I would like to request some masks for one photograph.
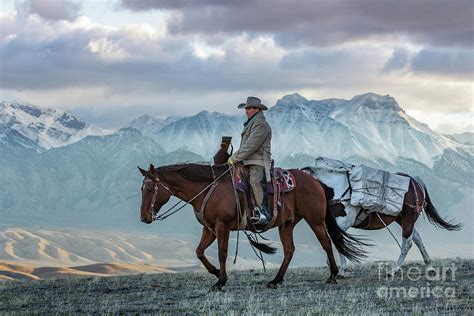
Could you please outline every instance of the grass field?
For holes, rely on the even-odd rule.
[[[411,262],[404,266],[401,274],[391,279],[387,279],[384,274],[386,266],[382,263],[371,263],[354,266],[347,278],[339,280],[337,285],[324,284],[328,274],[328,268],[290,268],[283,284],[277,289],[267,289],[264,284],[275,276],[277,270],[254,270],[231,272],[224,292],[210,292],[209,290],[216,281],[215,277],[203,272],[169,273],[111,277],[72,277],[31,281],[9,281],[0,283],[0,313],[10,312],[23,313],[221,313],[239,314],[244,313],[256,314],[267,313],[399,313],[440,313],[473,314],[474,260],[434,260],[435,275],[426,275],[423,265],[419,262]]]

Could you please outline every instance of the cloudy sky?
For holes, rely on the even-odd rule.
[[[408,113],[438,131],[449,133],[474,131],[474,1],[470,0],[420,0],[298,1],[208,0],[198,1],[176,0],[91,0],[83,1],[49,0],[0,0],[0,99],[25,101],[42,106],[57,107],[70,110],[103,127],[117,127],[144,113],[159,116],[194,114],[202,110],[237,113],[236,105],[250,95],[259,96],[267,104],[272,105],[285,94],[297,92],[310,99],[341,98],[349,99],[356,95],[368,92],[393,95]]]

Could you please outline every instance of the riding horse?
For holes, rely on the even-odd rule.
[[[201,224],[205,223],[196,253],[208,272],[216,276],[219,280],[213,285],[212,290],[221,290],[227,281],[226,262],[228,251],[228,244],[230,232],[242,229],[238,224],[237,202],[232,180],[229,174],[230,167],[226,165],[210,165],[187,163],[157,167],[150,165],[149,171],[138,167],[144,178],[141,190],[142,195],[140,213],[141,222],[152,223],[165,203],[169,201],[170,197],[174,196],[192,205],[195,214],[199,213],[204,203],[205,210]],[[331,240],[339,252],[344,254],[350,261],[358,261],[365,255],[360,246],[364,243],[344,232],[338,227],[334,216],[327,212],[327,203],[332,197],[315,178],[303,171],[292,169],[293,174],[298,184],[294,190],[287,193],[282,197],[282,203],[285,207],[278,214],[272,228],[278,227],[280,238],[283,245],[284,258],[276,277],[266,285],[270,288],[275,288],[282,282],[294,252],[293,229],[303,218],[313,231],[327,254],[330,270],[330,276],[326,282],[335,284],[338,271],[332,249]],[[217,239],[218,246],[219,269],[212,265],[205,256],[204,251]],[[208,197],[203,194],[213,182],[217,183],[212,195]],[[266,253],[272,253],[276,250],[269,246],[258,248]],[[269,205],[271,210],[273,205],[273,199],[269,197]]]
[[[360,207],[356,207],[350,204],[350,186],[348,177],[338,177],[337,184],[332,187],[336,196],[340,196],[340,198],[329,203],[329,212],[336,217],[337,223],[340,228],[345,231],[352,227],[364,230],[375,230],[382,229],[394,222],[400,225],[402,230],[402,245],[400,246],[401,252],[398,259],[386,274],[393,276],[399,271],[414,241],[422,255],[428,273],[434,271],[430,257],[427,252],[422,240],[421,235],[415,227],[415,224],[424,209],[429,221],[436,226],[452,231],[461,229],[461,224],[454,224],[443,219],[431,201],[425,184],[418,178],[413,178],[406,174],[400,174],[411,178],[410,179],[408,192],[405,195],[401,212],[393,216],[376,212],[368,212]],[[321,181],[330,186],[331,177],[324,168],[320,170],[316,167],[308,167],[302,169],[307,171]],[[344,255],[340,254],[340,277],[343,277],[347,268],[346,261]]]

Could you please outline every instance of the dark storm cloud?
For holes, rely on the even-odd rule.
[[[16,4],[17,10],[30,14],[35,13],[44,18],[50,20],[74,20],[79,14],[81,7],[81,2],[77,0],[25,0],[23,1],[17,1]]]
[[[317,46],[327,46],[354,40],[370,38],[376,36],[404,36],[417,43],[427,43],[444,46],[473,46],[473,28],[474,1],[470,0],[447,1],[441,0],[414,0],[404,1],[394,0],[380,1],[376,0],[342,1],[334,0],[312,1],[308,0],[292,1],[277,0],[273,1],[180,1],[122,0],[122,6],[132,10],[148,10],[152,9],[171,10],[172,14],[168,21],[169,30],[174,33],[187,33],[216,34],[223,33],[238,34],[243,32],[272,34],[279,43],[284,46],[312,45]]]
[[[0,88],[19,90],[57,89],[71,87],[88,87],[103,86],[118,91],[124,92],[132,90],[155,91],[170,91],[174,89],[188,91],[198,90],[217,91],[227,91],[252,88],[259,89],[286,88],[299,87],[302,79],[291,80],[291,72],[285,78],[286,72],[278,69],[278,63],[268,63],[244,54],[235,46],[229,45],[223,57],[210,56],[206,58],[200,58],[195,55],[188,38],[177,39],[161,38],[157,40],[135,40],[141,36],[127,35],[120,31],[111,32],[99,27],[94,28],[76,29],[33,42],[27,31],[8,41],[0,42],[0,66],[2,70]],[[91,43],[97,42],[104,47],[105,56],[91,50]],[[123,52],[123,57],[114,57],[116,52]]]

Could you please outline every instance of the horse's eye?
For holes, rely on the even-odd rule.
[[[152,193],[154,191],[150,189],[145,190],[149,193]]]

